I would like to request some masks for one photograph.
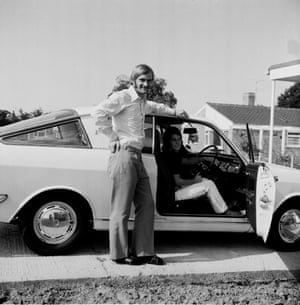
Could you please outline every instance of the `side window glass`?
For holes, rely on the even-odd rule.
[[[151,124],[145,124],[145,125],[144,134],[145,132],[144,144],[142,152],[145,153],[156,153],[160,151],[161,147],[161,136],[159,131],[156,127],[153,136],[153,125]]]
[[[36,145],[43,146],[57,146],[88,147],[89,143],[78,121],[73,122],[61,124],[46,128],[5,138],[4,141],[11,144]]]
[[[215,130],[208,126],[194,123],[192,127],[188,126],[182,126],[183,138],[183,144],[192,152],[198,152],[204,149],[208,151],[213,151],[217,149],[219,153],[223,153],[229,155],[236,155],[235,153]]]
[[[236,156],[236,152],[226,143],[222,136],[221,136],[212,128],[210,126],[198,123],[186,123],[182,124],[173,124],[172,126],[177,127],[180,131],[182,135],[182,143],[186,149],[192,153],[198,153],[203,150],[207,152],[213,152],[217,150],[219,155],[229,155]],[[164,132],[168,126],[164,126],[163,128]]]
[[[143,150],[144,153],[151,153],[152,151],[152,146],[153,136],[152,127],[148,128],[145,128],[144,132],[145,134]]]

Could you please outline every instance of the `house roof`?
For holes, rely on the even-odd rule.
[[[270,107],[259,105],[255,106],[235,104],[228,104],[216,103],[208,102],[207,104],[222,114],[230,120],[235,124],[243,124],[248,123],[254,125],[270,125]],[[300,127],[300,109],[288,108],[275,107],[274,111],[274,126],[279,126]]]

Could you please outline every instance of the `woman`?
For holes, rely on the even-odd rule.
[[[240,212],[230,210],[222,197],[213,181],[203,177],[199,173],[192,177],[184,177],[183,172],[183,165],[192,163],[196,164],[198,162],[197,158],[187,158],[188,151],[184,147],[182,144],[182,136],[180,130],[175,127],[169,127],[165,132],[163,136],[163,156],[165,161],[166,161],[173,176],[175,185],[175,200],[185,200],[199,197],[200,196],[206,194],[216,214],[219,214],[231,216],[243,216]]]

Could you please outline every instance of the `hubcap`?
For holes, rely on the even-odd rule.
[[[77,217],[75,212],[71,206],[63,202],[56,201],[54,202],[50,202],[42,206],[36,213],[34,217],[34,222],[33,224],[34,230],[39,239],[49,244],[59,244],[69,239],[73,234],[76,229],[77,225]]]
[[[282,239],[283,240],[287,243],[294,243],[300,239],[300,210],[296,209],[290,209],[292,210],[287,210],[281,217],[279,223],[279,233]]]

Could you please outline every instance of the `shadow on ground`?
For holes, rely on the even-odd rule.
[[[228,233],[223,232],[219,233],[211,232],[155,232],[155,245],[157,253],[163,256],[168,263],[198,262],[205,261],[210,262],[215,261],[232,259],[240,257],[270,254],[276,251],[267,247],[260,238],[253,233]],[[0,257],[25,256],[37,256],[23,242],[21,233],[17,226],[4,224],[0,224],[0,242],[1,246],[0,253]],[[72,256],[77,255],[107,255],[109,251],[108,232],[91,231],[77,247],[68,255]],[[300,251],[292,252],[276,252],[287,267],[290,272],[294,273],[296,278],[299,278]]]

